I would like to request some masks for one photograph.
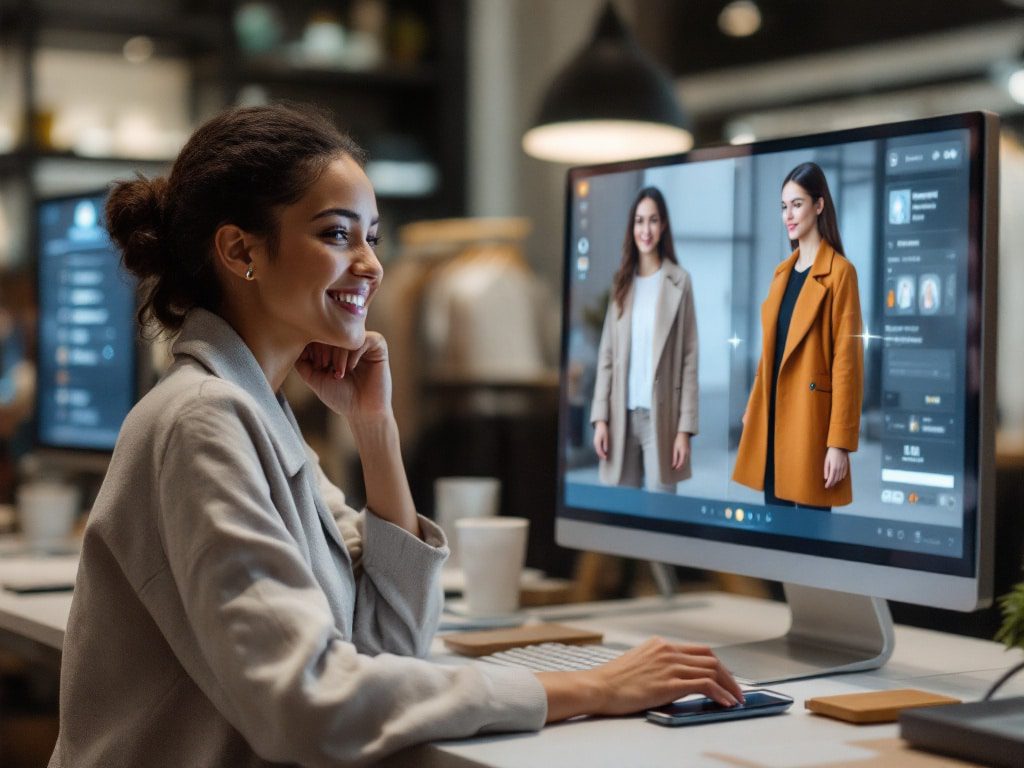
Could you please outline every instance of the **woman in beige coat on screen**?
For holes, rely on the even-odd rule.
[[[599,347],[597,377],[591,415],[595,431],[594,446],[600,461],[600,478],[603,484],[644,488],[674,494],[675,484],[690,477],[691,437],[698,433],[698,340],[692,287],[688,272],[678,264],[665,199],[656,187],[640,189],[632,205],[622,249],[621,265],[616,274]]]

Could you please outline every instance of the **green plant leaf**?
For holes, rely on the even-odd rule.
[[[1003,622],[995,637],[997,641],[1004,643],[1009,648],[1024,648],[1024,582],[1018,584],[1007,594],[998,599],[998,603],[1003,613]]]

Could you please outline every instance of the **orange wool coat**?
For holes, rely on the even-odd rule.
[[[762,491],[767,457],[767,439],[775,439],[775,496],[801,504],[835,507],[852,503],[851,474],[831,489],[824,488],[823,470],[827,447],[857,450],[863,389],[863,362],[862,323],[856,271],[850,262],[823,240],[795,306],[778,375],[775,435],[767,435],[772,368],[775,352],[777,319],[791,269],[799,257],[799,249],[777,267],[761,312],[763,335],[762,350],[747,409],[732,480]]]

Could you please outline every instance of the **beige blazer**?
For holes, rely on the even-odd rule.
[[[141,400],[125,420],[107,474],[88,521],[63,650],[60,684],[60,730],[50,768],[149,768],[367,765],[411,744],[487,731],[539,729],[546,718],[546,693],[533,673],[490,665],[446,666],[424,661],[444,602],[438,577],[448,552],[443,532],[427,519],[419,518],[423,541],[367,510],[357,512],[327,480],[300,433],[287,402],[274,393],[246,344],[222,318],[197,308],[189,314],[173,350],[175,364],[163,380]]]
[[[653,352],[655,359],[652,401],[652,422],[655,426],[660,483],[674,483],[691,477],[690,459],[678,470],[672,469],[672,448],[677,432],[698,433],[698,337],[691,281],[688,272],[677,264],[665,260],[662,265],[664,273],[656,310]],[[609,426],[609,458],[600,462],[600,479],[607,485],[619,485],[623,468],[633,289],[626,294],[621,316],[613,299],[609,304],[599,347],[597,375],[590,422],[607,421]]]

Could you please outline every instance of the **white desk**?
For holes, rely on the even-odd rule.
[[[59,657],[71,604],[72,591],[19,595],[0,589],[0,645],[29,658],[47,663],[59,663]],[[0,555],[0,587],[9,579],[30,580],[44,582],[60,581],[73,582],[78,568],[78,555],[38,556],[19,553],[7,539]]]
[[[667,766],[693,768],[803,768],[824,766],[850,768],[961,766],[968,764],[905,749],[898,738],[898,724],[855,726],[811,714],[804,709],[804,700],[816,696],[913,687],[970,700],[978,699],[1003,671],[1021,659],[1021,652],[1009,652],[997,643],[897,625],[895,653],[889,663],[879,671],[770,686],[797,699],[789,713],[779,716],[670,729],[647,723],[639,717],[589,719],[549,726],[539,733],[503,735],[429,745],[403,754],[396,764],[440,766],[484,765],[511,768],[550,766],[576,766],[620,768]],[[653,634],[715,645],[764,638],[783,633],[788,627],[788,610],[782,604],[710,592],[680,598],[690,607],[652,613],[569,621],[574,625],[604,631],[608,641],[636,643]],[[1024,695],[1024,680],[1017,678],[1002,689],[999,695]],[[574,606],[538,611],[549,614],[574,611]],[[658,598],[634,603],[641,607],[657,607]]]
[[[962,766],[967,764],[902,749],[896,725],[854,726],[809,714],[802,705],[805,699],[815,696],[894,688],[915,687],[968,700],[976,700],[1001,673],[1021,658],[1020,652],[1008,652],[997,643],[897,625],[895,653],[887,666],[877,671],[772,686],[797,699],[790,712],[781,716],[670,729],[647,723],[640,717],[584,719],[548,727],[539,733],[502,735],[424,745],[398,755],[388,764],[424,768],[439,766],[496,766],[500,768],[575,766],[622,768],[668,766],[694,768],[846,768]],[[788,628],[788,611],[783,604],[717,593],[682,595],[668,611],[659,598],[585,605],[557,606],[530,611],[535,615],[605,632],[607,641],[636,643],[653,634],[712,645],[758,639],[783,633]],[[71,600],[71,593],[21,596],[0,592],[0,629],[10,638],[19,637],[32,647],[59,654]],[[76,557],[42,558],[0,556],[0,575],[37,573],[49,578],[74,575]],[[999,695],[1024,695],[1024,679],[1016,678]],[[466,663],[445,654],[440,639],[434,647],[440,663]]]

